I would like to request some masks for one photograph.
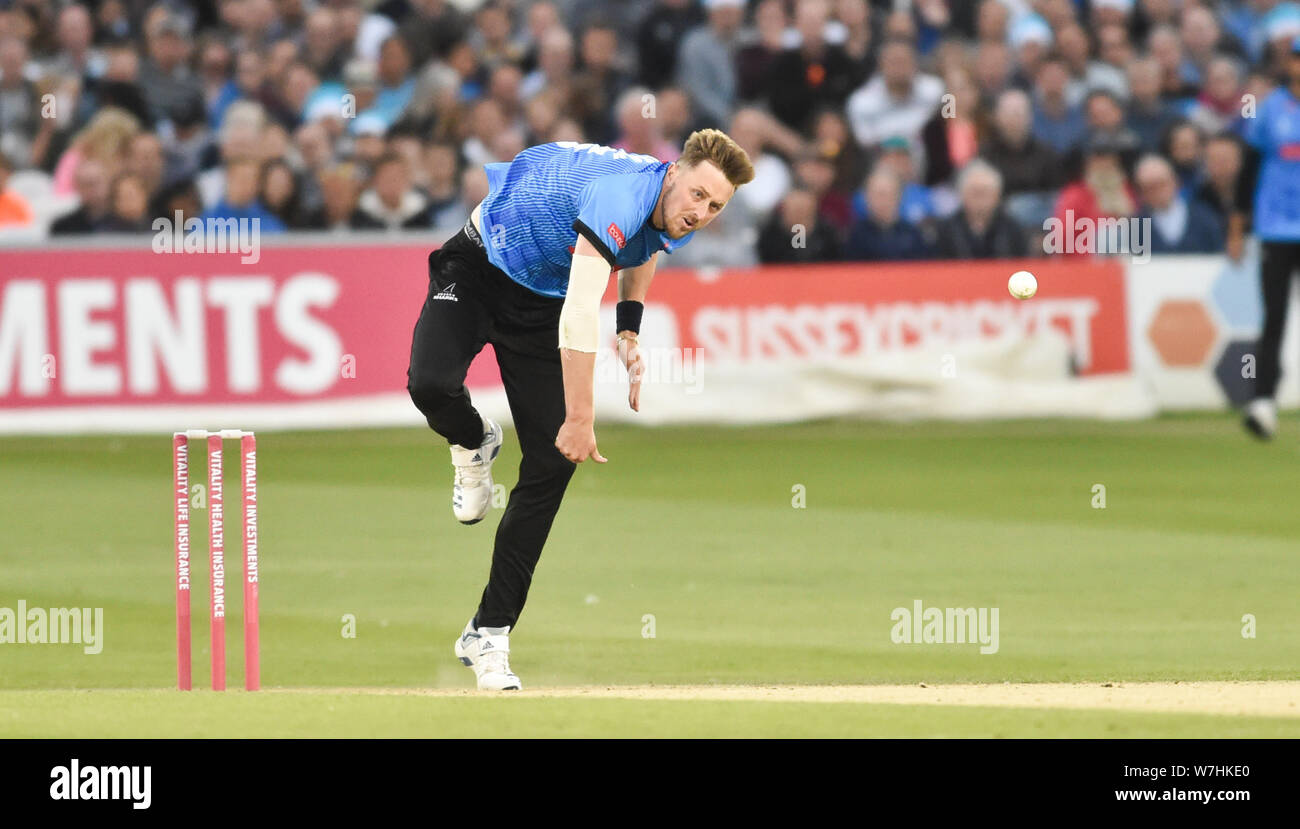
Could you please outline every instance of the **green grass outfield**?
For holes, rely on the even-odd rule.
[[[598,428],[606,466],[582,465],[556,522],[513,644],[512,664],[530,689],[556,686],[1104,682],[1300,679],[1300,419],[1285,417],[1279,442],[1252,443],[1228,414],[1128,423],[1048,421],[959,424],[824,423],[765,428]],[[182,694],[170,690],[175,673],[170,447],[166,437],[0,438],[0,607],[103,607],[104,652],[87,656],[79,646],[0,644],[0,736],[719,735],[1300,736],[1300,718],[850,703],[474,697],[332,693]],[[449,509],[450,467],[446,450],[420,429],[260,434],[262,684],[268,688],[469,688],[473,677],[449,653],[482,588],[499,509],[473,528],[457,525]],[[975,645],[892,644],[890,611],[919,599],[928,607],[997,607],[999,652],[982,656]],[[193,512],[195,686],[207,685],[206,512]],[[228,635],[229,686],[241,685],[240,595],[232,591]],[[519,453],[511,435],[495,471],[499,483],[512,484]],[[232,443],[226,467],[228,510],[238,489]],[[1106,486],[1106,509],[1092,508],[1097,483]],[[238,551],[228,541],[228,566],[235,585]],[[1255,617],[1256,637],[1241,635],[1246,613]],[[342,636],[347,614],[355,617],[355,639]],[[796,484],[806,493],[806,508],[792,506]]]

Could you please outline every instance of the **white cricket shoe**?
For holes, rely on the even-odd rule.
[[[483,417],[484,433],[481,446],[473,449],[452,444],[450,448],[455,473],[453,492],[453,513],[461,523],[471,525],[483,519],[491,505],[493,482],[491,475],[491,466],[498,454],[503,441],[502,430],[496,422]]]
[[[472,618],[454,645],[454,653],[463,664],[473,669],[476,675],[478,690],[522,690],[522,683],[510,668],[508,661],[509,647],[509,626],[498,628],[481,627],[474,630]]]
[[[1249,431],[1257,437],[1263,440],[1270,440],[1276,432],[1278,423],[1276,404],[1272,399],[1260,397],[1252,401],[1246,408],[1244,424]]]

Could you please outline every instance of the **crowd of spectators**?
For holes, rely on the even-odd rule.
[[[368,232],[456,229],[487,191],[483,166],[545,141],[590,141],[673,160],[691,129],[725,128],[749,153],[758,172],[714,223],[673,256],[673,264],[740,266],[766,262],[1042,256],[1043,221],[1052,217],[1151,217],[1153,251],[1220,251],[1244,153],[1241,135],[1250,107],[1276,87],[1293,38],[1300,34],[1300,4],[1272,0],[689,0],[151,0],[0,0],[0,236],[19,229],[43,236],[149,232],[156,217],[258,218],[263,233],[293,230]]]

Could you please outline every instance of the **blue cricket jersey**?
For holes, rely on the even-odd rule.
[[[1256,235],[1264,241],[1300,242],[1300,102],[1284,87],[1269,95],[1261,104],[1254,119],[1247,119],[1245,138],[1262,156],[1255,198],[1253,223]]]
[[[520,284],[541,295],[562,298],[566,292],[577,233],[588,239],[614,270],[641,265],[659,251],[671,251],[686,243],[691,235],[675,240],[649,224],[669,162],[600,145],[559,142],[529,147],[509,162],[488,164],[489,195],[484,199],[480,215],[484,244],[490,261]]]

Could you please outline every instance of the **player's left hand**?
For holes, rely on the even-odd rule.
[[[619,357],[628,372],[629,380],[629,391],[628,402],[633,411],[639,411],[639,399],[646,363],[635,335],[628,335],[620,334],[618,342]]]

